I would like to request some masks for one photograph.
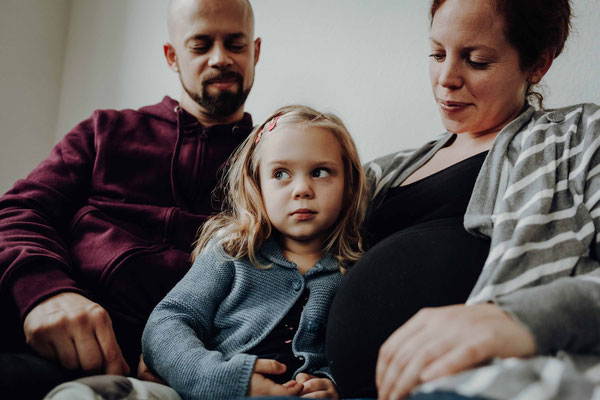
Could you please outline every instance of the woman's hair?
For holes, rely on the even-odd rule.
[[[497,13],[503,17],[505,22],[505,36],[509,43],[517,49],[519,56],[521,70],[526,71],[535,67],[540,61],[544,53],[548,51],[554,52],[554,58],[558,57],[563,49],[571,28],[571,9],[570,0],[488,0],[493,2]],[[527,98],[533,100],[542,108],[543,97],[541,93],[535,91],[529,83],[526,94]],[[433,0],[430,9],[430,20],[432,24],[436,12],[446,0]]]
[[[259,138],[265,132],[292,125],[310,126],[322,129],[335,136],[341,148],[344,171],[344,188],[343,205],[339,215],[324,241],[324,251],[329,252],[339,260],[342,271],[350,263],[357,260],[363,252],[361,226],[366,213],[367,185],[356,147],[349,133],[341,120],[333,114],[319,112],[309,107],[297,105],[290,105],[277,110],[261,124],[257,126],[249,136],[238,148],[233,155],[230,167],[220,186],[225,195],[225,199],[222,212],[206,221],[201,228],[192,255],[193,260],[211,239],[215,239],[229,257],[237,259],[247,256],[256,267],[264,267],[256,260],[256,251],[272,233],[272,227],[265,209],[260,188],[259,170],[261,161],[259,156],[261,145],[265,142]]]

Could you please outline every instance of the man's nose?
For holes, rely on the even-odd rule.
[[[223,44],[216,43],[213,47],[209,57],[209,61],[208,65],[212,68],[222,69],[227,68],[232,65],[232,59],[230,54]]]

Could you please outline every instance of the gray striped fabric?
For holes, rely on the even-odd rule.
[[[600,266],[599,262],[600,190],[600,107],[591,103],[555,110],[537,111],[529,107],[497,136],[478,176],[464,220],[465,226],[471,233],[491,238],[490,253],[479,278],[467,302],[473,304],[492,301],[524,323],[535,337],[539,355],[527,360],[516,359],[494,360],[485,366],[421,386],[417,391],[453,390],[461,394],[499,399],[600,399]],[[373,206],[377,206],[389,188],[399,185],[403,180],[432,157],[453,136],[447,133],[417,150],[393,154],[375,160],[367,165],[367,173],[372,183]]]

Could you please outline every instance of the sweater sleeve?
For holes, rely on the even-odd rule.
[[[70,291],[86,294],[76,281],[72,272],[64,238],[75,211],[79,208],[89,189],[91,173],[95,157],[94,142],[94,116],[78,125],[55,146],[49,156],[24,179],[16,182],[11,190],[0,198],[0,286],[3,291],[7,291],[13,298],[22,318],[37,304],[47,298],[64,291]]]
[[[587,219],[579,222],[581,229],[573,234],[579,242],[589,243],[589,251],[578,259],[569,276],[563,277],[541,285],[521,289],[494,299],[496,303],[523,323],[535,337],[538,354],[552,354],[560,350],[578,353],[589,353],[600,354],[600,230],[600,109],[594,112],[582,119],[587,131],[583,142],[583,162],[578,165],[582,168],[580,178],[572,179],[572,184],[581,188],[583,195],[581,207],[586,209]],[[561,252],[557,251],[556,257],[561,257]]]
[[[328,365],[323,367],[322,367],[310,372],[312,374],[316,376],[324,377],[330,379],[335,385],[335,381]]]
[[[580,260],[579,268],[586,264],[586,268],[594,268],[589,274],[568,278],[561,278],[547,284],[518,290],[510,294],[498,297],[495,301],[500,307],[515,317],[529,329],[535,339],[538,354],[555,354],[558,350],[563,350],[576,353],[588,353],[600,354],[600,269],[597,261],[590,259]]]
[[[234,275],[233,262],[224,261],[222,252],[215,251],[214,247],[205,249],[197,258],[188,273],[156,307],[149,318],[142,337],[142,345],[145,362],[163,378],[185,399],[224,399],[244,397],[247,392],[256,357],[255,355],[238,354],[226,360],[223,354],[210,348],[210,338],[215,336],[214,318],[219,306],[225,297],[230,293]]]

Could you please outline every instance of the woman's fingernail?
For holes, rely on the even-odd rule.
[[[432,379],[434,375],[435,371],[429,370],[424,370],[420,376],[421,381],[427,381]]]

